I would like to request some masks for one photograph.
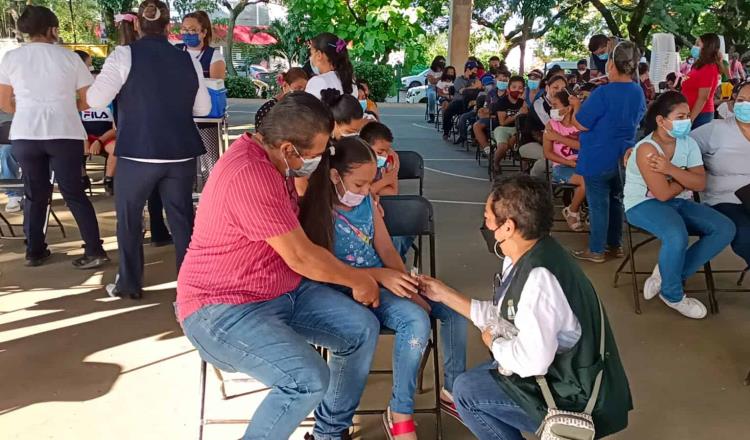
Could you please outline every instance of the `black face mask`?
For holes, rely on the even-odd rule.
[[[474,73],[470,75],[469,79],[473,79],[472,80],[477,78],[477,74]]]
[[[497,242],[494,236],[495,231],[489,230],[483,222],[480,228],[480,231],[486,243],[488,251],[493,254],[495,253],[495,247]]]

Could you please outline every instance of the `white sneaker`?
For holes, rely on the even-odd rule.
[[[491,151],[489,146],[483,149],[483,152],[485,156],[489,156],[489,155]]]
[[[697,299],[684,296],[680,302],[674,303],[670,302],[660,295],[660,297],[667,306],[676,310],[684,316],[694,319],[703,319],[707,314],[707,310],[704,304],[703,304]]]
[[[15,197],[9,197],[5,209],[6,212],[9,213],[19,212],[21,209],[21,201],[24,199],[21,197],[17,197],[13,196]]]
[[[654,269],[652,275],[646,279],[644,286],[643,295],[646,300],[650,300],[660,293],[661,289],[662,281],[660,274],[658,263]]]

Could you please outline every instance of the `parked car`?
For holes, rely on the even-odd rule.
[[[401,82],[403,87],[407,89],[424,85],[426,85],[426,76],[430,69],[427,69],[422,72],[416,75],[404,77],[401,78]]]
[[[406,102],[413,104],[420,103],[427,103],[427,93],[426,95],[427,86],[422,84],[421,86],[413,87],[408,89],[406,97]]]

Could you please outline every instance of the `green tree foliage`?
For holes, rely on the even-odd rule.
[[[308,55],[305,43],[310,37],[306,33],[304,29],[297,26],[291,25],[288,21],[274,20],[265,31],[270,34],[276,39],[277,43],[269,47],[270,55],[278,56],[286,60],[288,64],[304,64]]]
[[[354,58],[382,63],[386,61],[391,53],[398,50],[404,50],[408,53],[421,49],[416,44],[418,37],[424,33],[418,18],[424,13],[424,8],[412,5],[410,0],[285,0],[284,4],[288,7],[288,24],[300,30],[301,35],[308,39],[321,32],[333,32],[341,38],[352,43],[351,53]]]
[[[367,62],[354,62],[354,68],[355,76],[359,79],[367,81],[370,87],[370,95],[372,99],[378,102],[383,102],[388,95],[395,81],[394,73],[390,66],[381,64],[374,64]]]
[[[171,11],[176,12],[180,19],[189,13],[201,10],[209,13],[218,9],[217,0],[171,0],[169,2]]]
[[[587,41],[590,36],[599,33],[606,33],[606,25],[596,10],[590,4],[588,8],[580,8],[573,11],[565,17],[561,18],[560,22],[546,33],[541,40],[535,55],[546,62],[555,59],[576,60],[588,57]]]
[[[72,18],[70,8],[71,4],[66,0],[47,0],[45,1],[36,1],[35,4],[45,6],[51,9],[57,16],[60,23],[59,33],[61,38],[67,43],[97,43],[99,42],[94,33],[94,28],[99,22],[100,11],[99,10],[99,5],[96,0],[77,0],[72,3]]]

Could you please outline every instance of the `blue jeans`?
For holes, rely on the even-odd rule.
[[[712,207],[732,220],[736,228],[736,232],[733,240],[731,244],[733,251],[744,260],[747,265],[750,266],[750,215],[741,204],[721,203]]]
[[[521,431],[534,432],[538,427],[534,421],[527,415],[523,409],[510,398],[492,376],[490,370],[498,367],[494,360],[483,364],[459,376],[455,383],[453,397],[458,411],[464,424],[481,440],[493,439],[502,440],[524,440]]]
[[[735,233],[735,226],[729,218],[709,206],[696,203],[690,200],[676,198],[665,202],[649,199],[629,209],[626,214],[630,224],[647,231],[657,237],[661,242],[659,257],[659,268],[662,280],[662,296],[670,302],[679,302],[684,298],[683,282],[724,249],[733,240]],[[700,239],[688,248],[689,234],[699,235]]]
[[[397,251],[404,262],[408,253],[410,249],[416,238],[415,236],[395,236],[397,237],[392,237],[392,241]]]
[[[0,179],[20,179],[20,168],[17,162],[11,153],[12,146],[7,144],[3,145],[0,145]],[[23,197],[23,192],[18,190],[8,190],[5,194],[9,197]]]
[[[369,310],[329,287],[305,279],[296,290],[271,300],[239,305],[208,305],[188,317],[183,323],[185,334],[206,361],[227,372],[237,371],[250,375],[272,389],[257,409],[243,437],[244,440],[269,439],[287,439],[314,408],[316,424],[313,432],[316,439],[331,440],[341,438],[341,434],[351,426],[353,416],[366,382],[379,333],[379,322]],[[310,344],[327,347],[332,351],[328,366]]]
[[[426,92],[428,103],[427,102],[428,109],[428,113],[430,117],[434,116],[436,111],[437,91],[436,87],[429,84]]]
[[[459,118],[458,123],[459,139],[463,140],[467,139],[467,132],[468,128],[472,126],[477,119],[477,114],[476,110],[472,110],[462,114]]]
[[[586,197],[589,208],[590,229],[589,242],[589,252],[601,254],[605,252],[605,245],[611,248],[621,247],[622,237],[623,211],[623,185],[619,170],[592,177],[584,176],[584,181],[586,188]]]
[[[696,118],[693,122],[692,126],[692,130],[694,130],[713,121],[714,117],[714,112],[701,112]]]

